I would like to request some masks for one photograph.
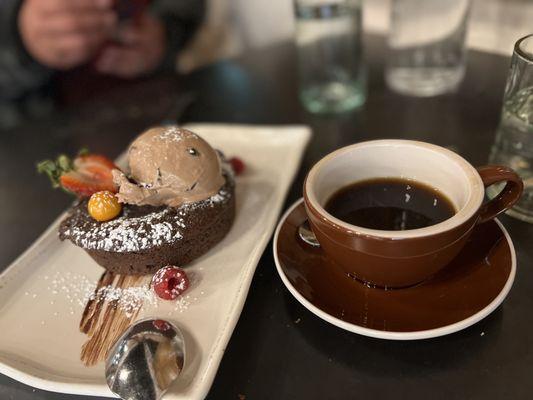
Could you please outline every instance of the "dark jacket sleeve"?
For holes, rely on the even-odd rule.
[[[167,53],[163,64],[163,68],[174,68],[177,53],[183,48],[192,37],[203,21],[206,10],[206,0],[157,0],[152,3],[152,12],[164,22],[167,34]]]
[[[25,50],[19,35],[17,21],[21,0],[0,0],[0,99],[17,99],[23,97],[26,93],[31,92],[41,87],[48,82],[52,75],[53,71],[37,63]]]

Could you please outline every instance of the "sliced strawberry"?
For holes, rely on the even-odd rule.
[[[87,197],[92,195],[93,193],[106,190],[115,193],[117,190],[112,178],[112,170],[117,168],[113,162],[104,156],[100,155],[89,154],[77,157],[73,163],[73,170],[63,173],[59,179],[61,186],[65,189],[81,197]]]
[[[105,156],[97,154],[87,154],[76,157],[74,161],[75,167],[78,164],[82,166],[90,163],[93,164],[99,164],[106,167],[111,170],[114,169],[118,169],[114,162]]]
[[[105,181],[94,179],[87,175],[75,171],[71,171],[62,175],[60,178],[60,183],[63,188],[81,197],[88,197],[97,192],[102,191],[108,191],[116,193],[116,187],[112,181]]]

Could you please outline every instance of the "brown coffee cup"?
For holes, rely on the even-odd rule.
[[[403,140],[375,140],[356,144],[342,148],[328,155],[315,164],[306,177],[303,190],[306,210],[312,230],[326,255],[348,274],[372,285],[397,288],[409,286],[422,282],[448,264],[461,250],[476,225],[492,219],[516,203],[523,191],[523,183],[515,172],[504,166],[485,166],[477,169],[457,154],[442,147],[422,142]],[[451,200],[457,211],[455,215],[440,223],[419,229],[392,231],[369,229],[349,224],[328,213],[324,208],[327,201],[337,190],[358,181],[384,177],[392,177],[415,180],[435,188]],[[485,187],[500,182],[507,182],[500,194],[484,204]]]

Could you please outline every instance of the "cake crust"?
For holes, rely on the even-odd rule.
[[[235,184],[231,174],[224,173],[225,183],[216,194],[204,200],[175,207],[163,206],[163,207],[124,205],[122,215],[116,219],[106,222],[95,221],[87,212],[87,200],[82,200],[75,204],[68,215],[61,223],[59,229],[60,240],[69,240],[74,244],[82,248],[101,266],[114,273],[133,275],[150,274],[167,265],[183,266],[204,254],[221,240],[231,228],[235,214]]]

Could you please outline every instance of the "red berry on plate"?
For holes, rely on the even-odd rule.
[[[154,275],[152,279],[152,287],[156,294],[161,298],[165,300],[174,300],[189,288],[189,280],[184,270],[178,267],[172,266],[167,266],[158,270]]]
[[[246,167],[245,163],[239,158],[237,157],[232,157],[229,161],[236,176],[240,175],[245,171]]]

